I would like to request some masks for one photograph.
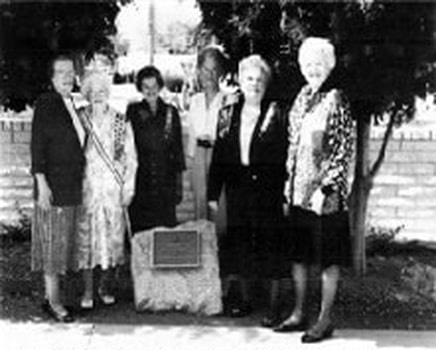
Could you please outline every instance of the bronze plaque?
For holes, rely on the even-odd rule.
[[[156,268],[193,268],[201,266],[201,237],[200,232],[196,230],[166,229],[158,229],[153,231],[152,242],[151,267]]]

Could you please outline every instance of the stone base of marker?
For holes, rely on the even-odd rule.
[[[183,263],[183,259],[189,262],[196,260],[182,254],[190,254],[194,251],[180,252],[181,256],[171,260],[178,262],[179,266],[162,267],[165,257],[157,259],[152,255],[156,253],[155,241],[155,229],[136,233],[132,240],[132,249],[131,268],[134,285],[134,294],[136,311],[168,311],[173,310],[210,315],[217,314],[222,311],[221,290],[221,282],[219,277],[218,254],[218,247],[215,226],[212,222],[203,220],[184,223],[172,229],[163,228],[167,231],[174,231],[176,235],[182,231],[197,230],[199,234],[199,246],[197,252],[199,256],[199,262],[196,266]],[[160,259],[161,265],[155,264]],[[173,254],[179,254],[175,250]]]

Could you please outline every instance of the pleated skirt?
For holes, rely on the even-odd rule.
[[[46,274],[64,274],[69,270],[74,270],[74,260],[76,233],[79,210],[77,206],[53,207],[46,211],[42,210],[39,205],[35,203],[34,215],[32,233],[32,249],[31,266],[33,271],[42,271]]]

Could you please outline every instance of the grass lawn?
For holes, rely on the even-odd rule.
[[[401,272],[411,258],[429,265],[436,267],[436,251],[409,243],[404,245],[392,243],[396,245],[384,254],[375,254],[368,257],[368,270],[366,276],[359,278],[354,277],[352,271],[344,271],[337,297],[334,314],[335,322],[338,328],[372,329],[397,329],[436,330],[436,302],[415,292],[401,278]],[[48,318],[39,307],[43,297],[42,279],[41,274],[30,272],[30,242],[13,242],[2,239],[0,249],[0,318],[15,321],[47,322]],[[98,304],[92,312],[79,314],[77,322],[90,323],[186,325],[198,324],[207,325],[222,325],[257,326],[265,310],[262,296],[257,296],[254,313],[248,317],[240,319],[233,319],[221,316],[207,317],[186,314],[178,312],[156,313],[138,313],[134,311],[132,285],[127,266],[119,272],[120,279],[117,285],[118,304],[110,307],[104,307]],[[315,318],[319,307],[319,280],[317,271],[312,271],[309,281],[310,292],[308,297],[307,308],[311,318]],[[286,316],[292,305],[292,285],[290,280],[284,280],[282,284],[283,306],[283,315]],[[69,284],[71,292],[68,297],[70,304],[76,304],[80,297],[81,283],[78,275],[72,275]]]

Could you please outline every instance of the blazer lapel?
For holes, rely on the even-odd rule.
[[[243,104],[243,100],[239,101],[235,108],[231,117],[231,126],[233,135],[232,137],[234,145],[234,152],[231,153],[233,153],[236,160],[236,164],[239,164],[241,161],[240,133],[241,123],[241,115]]]
[[[62,122],[66,125],[68,129],[74,133],[77,143],[82,150],[82,145],[81,143],[75,127],[74,126],[72,119],[72,117],[66,106],[62,96],[60,94],[56,93],[57,98],[59,107],[59,115],[62,119]],[[84,143],[83,147],[85,145],[85,141]]]
[[[268,106],[266,103],[262,103],[260,115],[257,121],[251,138],[249,150],[249,154],[250,164],[254,163],[256,151],[256,147],[260,139],[261,127],[265,118]]]

